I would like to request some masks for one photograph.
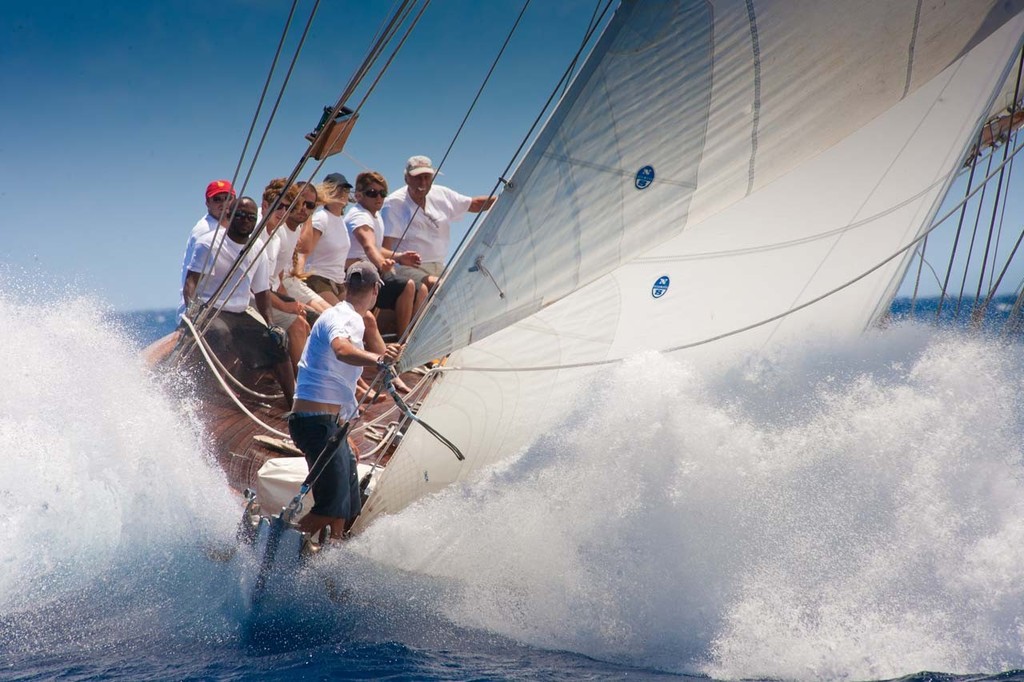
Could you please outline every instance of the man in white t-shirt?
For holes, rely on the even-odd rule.
[[[383,346],[377,334],[366,334],[365,324],[374,318],[369,312],[374,306],[382,283],[375,265],[360,260],[348,268],[345,279],[345,299],[321,315],[315,323],[300,362],[293,411],[289,418],[289,430],[293,441],[302,451],[314,476],[312,487],[314,506],[298,525],[303,532],[316,533],[330,525],[332,539],[341,539],[346,528],[361,511],[361,496],[355,458],[344,435],[338,433],[342,423],[355,418],[357,412],[356,385],[364,368],[397,360],[402,349],[399,345]],[[337,443],[331,443],[331,437],[338,435]]]
[[[214,231],[218,226],[227,227],[235,194],[234,188],[229,180],[214,180],[208,184],[206,189],[205,200],[208,211],[206,215],[201,218],[192,229],[186,244],[181,267],[180,285],[183,290],[189,265],[192,259],[196,241],[199,237]],[[179,319],[186,309],[183,304],[179,308],[178,313]]]
[[[496,200],[495,196],[468,197],[446,187],[434,184],[436,172],[427,156],[412,156],[407,162],[404,176],[406,185],[388,196],[381,211],[385,229],[383,244],[385,248],[395,250],[399,248],[416,252],[421,256],[421,263],[415,266],[399,265],[394,269],[397,275],[407,277],[431,287],[436,283],[448,259],[451,223],[460,219],[468,212],[477,213],[490,208]]]
[[[309,212],[298,206],[296,199],[307,186],[303,184],[287,185],[287,178],[273,178],[264,190],[262,208],[266,218],[265,231],[260,238],[265,240],[269,237],[264,253],[270,267],[271,323],[287,329],[289,354],[293,365],[296,369],[310,329],[307,317],[308,306],[292,297],[282,282],[293,270],[293,257],[300,232],[300,225],[288,222],[286,211],[291,207],[301,217]],[[273,212],[267,213],[273,207]]]
[[[251,198],[243,197],[234,209],[234,215],[227,228],[221,228],[197,238],[183,289],[185,306],[196,303],[215,308],[217,312],[203,335],[215,351],[234,355],[250,369],[271,369],[282,389],[287,406],[290,410],[294,391],[294,374],[290,360],[281,343],[286,333],[279,327],[269,327],[246,312],[250,294],[254,295],[258,311],[267,320],[271,319],[269,266],[265,257],[255,248],[241,255],[257,223],[257,206]]]

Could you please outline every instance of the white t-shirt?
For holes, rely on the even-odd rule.
[[[282,272],[286,278],[292,272],[293,255],[299,236],[299,229],[292,230],[287,224],[281,224],[274,234],[264,253],[271,268],[270,281],[270,288],[276,291],[280,288]],[[261,238],[267,237],[265,230]]]
[[[365,250],[354,234],[356,228],[363,225],[369,225],[374,233],[374,240],[378,249],[382,248],[383,244],[384,228],[380,213],[373,215],[360,205],[357,204],[345,214],[345,224],[351,240],[351,246],[348,253],[347,259],[368,259]]]
[[[385,199],[381,213],[385,227],[385,236],[402,239],[396,250],[403,251],[411,250],[419,253],[423,262],[445,263],[448,259],[451,223],[462,218],[470,208],[472,198],[458,193],[446,187],[434,184],[426,197],[425,208],[419,208],[408,195],[408,186],[403,186]]]
[[[346,338],[359,349],[364,349],[363,338],[365,330],[363,319],[347,301],[342,301],[320,315],[314,324],[299,362],[295,398],[338,405],[341,418],[348,419],[355,414],[357,403],[355,392],[356,383],[362,373],[362,367],[339,361],[330,344],[337,338]]]
[[[351,239],[345,221],[345,215],[337,216],[321,206],[312,215],[312,228],[322,233],[314,250],[307,258],[307,271],[340,284],[345,282],[345,262],[349,252]]]
[[[183,301],[183,295],[184,285],[195,248],[196,241],[200,236],[214,231],[218,226],[218,220],[208,213],[204,217],[199,220],[191,230],[182,259],[180,284],[179,298],[180,302],[178,312],[179,318],[186,308]],[[202,262],[198,266],[202,268]]]
[[[192,259],[188,267],[189,271],[202,273],[208,254],[216,253],[216,260],[208,275],[202,277],[196,295],[199,301],[208,302],[227,275],[244,246],[226,237],[227,231],[223,227],[199,237],[196,241]],[[258,293],[269,289],[269,267],[264,254],[256,255],[259,249],[258,244],[247,253],[240,267],[233,272],[229,283],[224,288],[214,305],[218,308],[230,312],[244,312],[249,303],[251,293]],[[241,284],[234,286],[241,278]]]

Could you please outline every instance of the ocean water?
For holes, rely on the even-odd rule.
[[[655,355],[639,356],[605,374],[558,434],[547,435],[473,485],[450,490],[380,522],[346,546],[293,571],[295,579],[275,586],[258,612],[246,604],[244,588],[254,569],[245,554],[230,555],[240,504],[205,449],[194,403],[166,392],[138,361],[138,349],[174,326],[172,312],[105,315],[96,301],[72,298],[42,309],[0,298],[5,341],[0,443],[0,680],[204,679],[593,680],[644,679],[1024,679],[1024,348],[992,334],[969,334],[953,320],[938,327],[905,319],[846,343],[810,342],[743,365],[718,370]]]

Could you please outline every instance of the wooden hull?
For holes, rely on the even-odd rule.
[[[224,387],[198,352],[193,352],[185,362],[187,375],[192,379],[187,395],[201,404],[198,412],[210,451],[224,471],[232,488],[240,493],[248,488],[255,489],[259,470],[269,459],[283,457],[302,457],[302,453],[288,440],[287,410],[283,398],[255,397],[233,386]],[[383,465],[390,454],[389,449],[380,447],[380,437],[386,428],[367,427],[367,423],[398,421],[400,416],[391,397],[364,406],[362,417],[352,430],[349,440],[354,452],[365,464],[374,459]],[[279,389],[272,375],[233,367],[235,378],[246,387],[264,396],[279,395]],[[151,366],[159,367],[168,362],[177,343],[179,332],[175,332],[153,343],[143,351],[143,357]],[[405,380],[410,381],[420,377],[408,374]],[[368,372],[365,379],[372,382],[373,376]]]

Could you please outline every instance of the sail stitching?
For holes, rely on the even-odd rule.
[[[752,117],[751,142],[751,152],[749,164],[747,195],[751,194],[753,190],[757,150],[761,103],[761,58],[757,28],[756,15],[752,0],[746,0],[746,5],[750,27],[751,45],[753,55],[754,79],[753,77],[754,95]]]
[[[909,92],[912,79],[916,42],[919,30],[922,5],[922,0],[918,0],[914,20],[914,24],[908,49],[908,58],[907,69],[904,88],[900,99],[904,99]]]
[[[859,282],[914,247],[958,211],[962,203],[969,201],[976,194],[1005,166],[1024,148],[1024,142],[1014,148],[1008,159],[1004,161],[987,176],[974,191],[966,196],[956,205],[952,207],[921,234],[893,253],[864,272],[832,289],[810,300],[770,317],[748,325],[697,341],[658,350],[659,353],[669,353],[701,346],[757,328],[781,319],[817,303]],[[480,372],[514,372],[558,370],[600,366],[615,364],[625,361],[627,357],[620,357],[597,361],[558,365],[523,367],[460,367],[448,365],[434,369],[438,372],[457,371]]]
[[[759,246],[741,249],[704,252],[686,255],[670,256],[655,256],[640,258],[636,262],[653,263],[668,262],[672,263],[699,260],[707,260],[738,255],[746,255],[765,252],[807,244],[848,232],[869,225],[877,220],[912,204],[944,182],[946,178],[940,178],[920,191],[878,213],[825,232],[801,238]]]

